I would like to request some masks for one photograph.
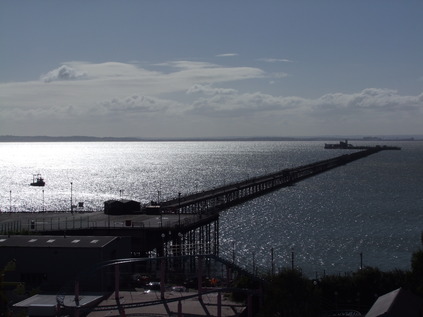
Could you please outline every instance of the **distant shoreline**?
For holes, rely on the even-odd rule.
[[[124,137],[103,137],[81,136],[21,136],[5,135],[0,137],[0,142],[163,142],[202,141],[336,141],[348,139],[354,141],[423,141],[423,135],[415,136],[388,136],[384,137],[348,136],[330,136],[308,137],[230,137],[178,138],[146,138]]]

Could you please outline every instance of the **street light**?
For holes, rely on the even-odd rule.
[[[180,207],[181,203],[181,192],[179,192],[178,195],[178,211],[179,227],[181,224],[181,211]]]
[[[182,243],[183,235],[180,231],[178,234],[179,240],[179,255],[183,255],[184,251],[183,253],[183,248]]]
[[[72,189],[73,184],[74,183],[70,182],[71,188],[71,195],[70,199],[71,207],[71,213],[73,213],[73,204]]]
[[[164,242],[165,234],[163,233],[161,234],[162,240],[162,252],[163,256],[167,256],[165,254],[165,246]]]

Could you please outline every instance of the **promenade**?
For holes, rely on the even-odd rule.
[[[31,232],[64,231],[100,228],[104,229],[141,228],[170,228],[185,224],[186,225],[196,221],[197,216],[192,214],[174,214],[152,215],[141,214],[115,215],[107,215],[102,211],[97,211],[93,212],[0,212],[0,234],[7,234],[10,232]]]

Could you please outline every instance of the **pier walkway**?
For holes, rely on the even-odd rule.
[[[246,201],[297,182],[351,162],[386,149],[382,147],[367,148],[367,149],[325,160],[320,161],[305,165],[286,169],[273,173],[235,183],[230,184],[217,188],[181,197],[167,201],[161,202],[160,206],[162,214],[190,214],[205,215],[221,211],[221,210]]]

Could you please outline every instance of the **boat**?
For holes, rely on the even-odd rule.
[[[34,186],[45,186],[45,184],[44,180],[41,176],[41,174],[34,174],[33,177],[33,182],[29,185]]]

